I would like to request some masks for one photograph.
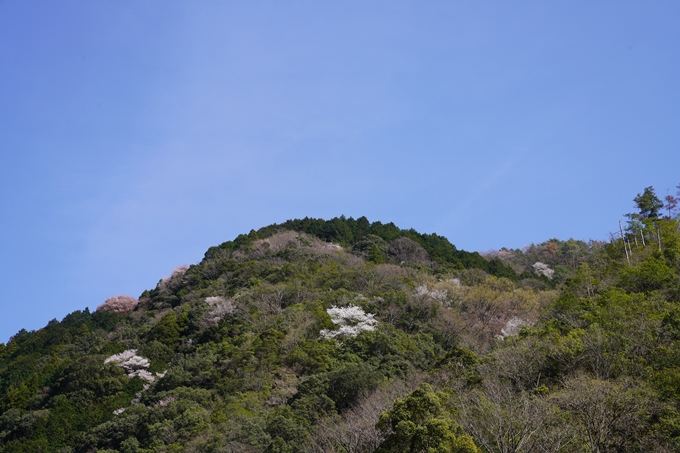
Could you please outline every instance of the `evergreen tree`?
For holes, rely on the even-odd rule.
[[[656,195],[653,187],[651,186],[645,188],[642,194],[638,194],[634,199],[635,204],[639,211],[639,214],[633,214],[633,216],[643,220],[648,219],[656,219],[659,215],[659,211],[664,207],[663,203]]]
[[[388,434],[376,453],[480,453],[470,436],[465,435],[460,427],[451,417],[444,405],[446,395],[434,392],[430,385],[425,383],[418,388],[405,398],[396,400],[391,411],[383,413],[378,424],[379,428]]]
[[[369,255],[369,260],[376,264],[382,264],[385,262],[384,259],[382,252],[377,244],[373,243]]]

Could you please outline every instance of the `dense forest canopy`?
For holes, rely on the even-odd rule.
[[[677,197],[668,195],[662,202],[650,186],[634,199],[635,211],[607,241],[551,240],[519,249],[498,249],[480,254],[458,250],[447,238],[359,218],[298,219],[261,228],[209,249],[199,264],[180,267],[138,297],[113,296],[93,311],[77,311],[34,332],[22,330],[0,347],[0,452],[125,453],[197,452],[342,453],[401,452],[671,452],[680,450],[680,231]]]

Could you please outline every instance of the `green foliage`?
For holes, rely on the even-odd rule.
[[[338,362],[333,358],[337,353],[337,345],[331,342],[313,341],[301,343],[287,355],[286,360],[288,364],[296,369],[302,374],[310,374],[328,371]]]
[[[372,370],[364,364],[349,364],[334,370],[328,374],[328,395],[338,409],[341,410],[351,407],[361,395],[367,394],[378,386],[384,377],[378,372]]]
[[[161,372],[166,369],[168,364],[174,356],[174,352],[172,348],[165,344],[164,344],[157,340],[153,340],[149,342],[141,345],[138,350],[138,354],[141,356],[149,359],[151,363],[148,371],[155,372]]]
[[[119,449],[120,453],[135,453],[139,452],[140,445],[138,440],[134,437],[129,437],[121,443]]]
[[[621,272],[621,285],[630,292],[641,292],[648,293],[653,291],[660,290],[677,280],[677,276],[674,273],[663,260],[656,258],[652,258],[636,266],[628,267]]]
[[[388,435],[378,449],[378,453],[405,452],[414,453],[418,452],[437,453],[476,453],[480,451],[469,436],[465,435],[459,425],[453,420],[452,415],[445,406],[447,396],[442,393],[435,393],[428,384],[423,384],[404,399],[397,399],[391,411],[383,413],[378,424],[379,428]]]
[[[642,219],[653,219],[658,218],[659,212],[663,207],[663,203],[656,195],[653,187],[649,187],[645,188],[642,194],[638,194],[634,199],[635,204],[639,211],[637,214],[632,214],[632,217]]]
[[[275,437],[271,443],[265,451],[268,453],[293,453],[294,450],[293,447],[280,437]]]
[[[370,251],[369,256],[369,260],[374,263],[377,264],[383,264],[385,261],[383,254],[383,253],[380,249],[377,244],[373,244]]]
[[[312,376],[301,383],[298,388],[298,392],[292,400],[291,407],[296,414],[313,424],[323,417],[335,414],[336,405],[334,400],[328,396],[329,390],[329,380],[328,375],[323,374]]]
[[[158,323],[153,326],[149,333],[151,339],[167,345],[175,345],[179,340],[181,331],[180,326],[174,312],[171,311],[164,315]]]
[[[362,253],[367,256],[368,260],[376,264],[383,264],[385,261],[385,256],[388,250],[388,243],[380,237],[373,234],[368,234],[353,244],[352,250]]]
[[[306,421],[297,416],[288,406],[277,408],[271,416],[267,425],[267,431],[273,440],[268,450],[271,452],[284,452],[288,451],[297,452],[304,450],[310,439]]]

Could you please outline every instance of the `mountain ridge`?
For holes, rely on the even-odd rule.
[[[680,294],[680,237],[677,220],[656,216],[631,225],[622,238],[608,242],[551,240],[519,250],[503,249],[488,256],[458,250],[443,235],[424,234],[361,218],[297,219],[260,228],[208,249],[200,263],[180,268],[138,298],[115,296],[93,311],[79,310],[36,331],[21,331],[6,344],[0,343],[0,452],[52,451],[65,453],[96,452],[373,452],[422,451],[453,452],[539,451],[675,451],[680,445],[680,389],[675,383],[680,373],[680,312],[676,303]],[[647,242],[633,246],[635,234]]]

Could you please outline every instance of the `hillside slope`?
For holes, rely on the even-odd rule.
[[[303,219],[272,225],[209,249],[200,264],[182,267],[137,298],[123,296],[110,299],[95,312],[77,311],[34,332],[21,331],[0,348],[0,452],[404,452],[560,452],[677,451],[680,446],[680,308],[680,237],[677,220],[648,217],[622,239],[605,243],[552,240],[521,251],[507,251],[488,257],[457,250],[446,238],[398,229],[395,225],[341,218],[329,220]],[[633,233],[647,239],[644,245],[631,242]]]

